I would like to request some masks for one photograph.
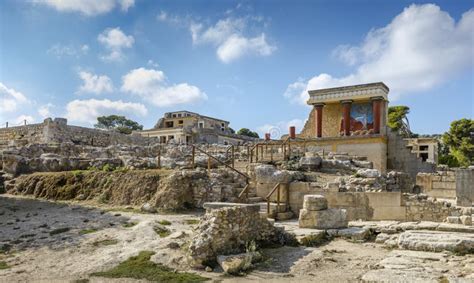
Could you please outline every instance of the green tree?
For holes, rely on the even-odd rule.
[[[237,133],[238,135],[242,135],[256,138],[260,138],[259,137],[258,133],[252,131],[247,128],[241,128]]]
[[[406,106],[392,106],[388,108],[388,121],[387,123],[389,127],[390,128],[394,131],[400,132],[403,136],[407,137],[411,137],[413,135],[410,130],[409,121],[407,117],[408,114],[410,109]]]
[[[93,126],[96,128],[110,130],[114,130],[120,133],[125,134],[131,134],[135,130],[143,130],[143,126],[134,121],[127,118],[123,116],[113,115],[107,116],[101,116],[97,118],[98,123]]]
[[[449,131],[442,135],[442,140],[445,146],[449,149],[449,153],[446,154],[445,148],[440,158],[440,162],[446,162],[442,164],[446,164],[452,166],[468,166],[474,164],[474,120],[470,119],[461,119],[452,122]]]

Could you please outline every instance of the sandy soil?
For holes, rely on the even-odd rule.
[[[10,268],[0,270],[0,282],[71,282],[75,280],[88,278],[92,282],[144,282],[139,280],[123,279],[108,279],[89,277],[91,273],[108,269],[144,250],[151,250],[157,252],[151,259],[178,270],[187,270],[183,247],[192,235],[194,225],[188,224],[186,220],[198,218],[201,212],[165,215],[161,214],[145,214],[134,212],[112,211],[107,207],[96,207],[80,205],[73,203],[59,203],[2,195],[0,199],[0,248],[6,244],[11,250],[5,254],[0,253],[0,261],[5,261]],[[373,274],[377,278],[384,275],[375,271],[388,267],[384,262],[393,262],[395,258],[403,259],[404,251],[397,255],[375,243],[352,243],[339,238],[317,248],[301,247],[285,247],[263,250],[264,260],[245,276],[239,277],[225,276],[218,267],[213,272],[193,271],[216,282],[245,282],[249,281],[284,282],[351,282],[358,281],[366,274]],[[160,220],[169,220],[172,224],[168,226],[172,233],[164,238],[159,237],[153,229]],[[50,236],[50,232],[60,228],[70,228],[65,232]],[[90,234],[80,234],[85,229],[98,229]],[[125,227],[127,223],[137,223],[131,227]],[[469,263],[472,267],[474,260],[469,256]],[[457,266],[449,265],[449,269],[455,270]],[[425,265],[429,267],[432,261],[426,261]],[[466,258],[455,258],[459,261]]]

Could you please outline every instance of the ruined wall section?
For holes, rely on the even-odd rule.
[[[417,174],[421,172],[430,173],[435,172],[436,165],[434,163],[424,162],[413,153],[411,151],[407,146],[407,141],[401,136],[397,133],[392,131],[388,131],[388,142],[387,169],[395,170],[404,172],[409,173],[413,180],[415,180]]]
[[[420,186],[423,193],[431,197],[442,198],[448,198],[452,199],[456,198],[456,173],[453,171],[439,171],[434,173],[418,173],[416,177],[416,185]]]

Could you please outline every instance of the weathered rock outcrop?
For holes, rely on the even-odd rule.
[[[16,177],[14,186],[8,193],[17,194],[32,195],[36,197],[57,200],[90,200],[117,205],[132,205],[141,206],[147,202],[158,209],[167,210],[177,210],[195,207],[201,207],[205,201],[235,201],[245,182],[239,174],[222,169],[214,169],[209,177],[205,169],[175,171],[171,170],[118,170],[110,172],[95,170],[61,172],[37,173]]]

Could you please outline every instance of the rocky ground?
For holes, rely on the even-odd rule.
[[[191,212],[176,214],[146,214],[126,207],[114,208],[106,206],[96,207],[69,202],[50,202],[16,196],[2,195],[0,199],[0,282],[34,281],[39,282],[71,282],[82,279],[91,282],[131,282],[131,279],[105,279],[89,275],[92,273],[109,269],[144,250],[155,251],[151,260],[181,271],[191,271],[185,264],[184,249],[192,234],[197,220],[202,212]],[[257,264],[255,268],[243,277],[232,277],[225,275],[217,267],[213,272],[193,271],[214,281],[236,282],[270,280],[274,282],[350,282],[363,280],[372,281],[412,282],[416,280],[438,282],[446,281],[473,282],[474,257],[470,255],[457,255],[446,251],[440,252],[433,252],[392,249],[383,244],[372,242],[359,243],[355,241],[337,238],[318,247],[282,247],[263,250],[263,261]],[[292,224],[287,224],[290,231]]]

